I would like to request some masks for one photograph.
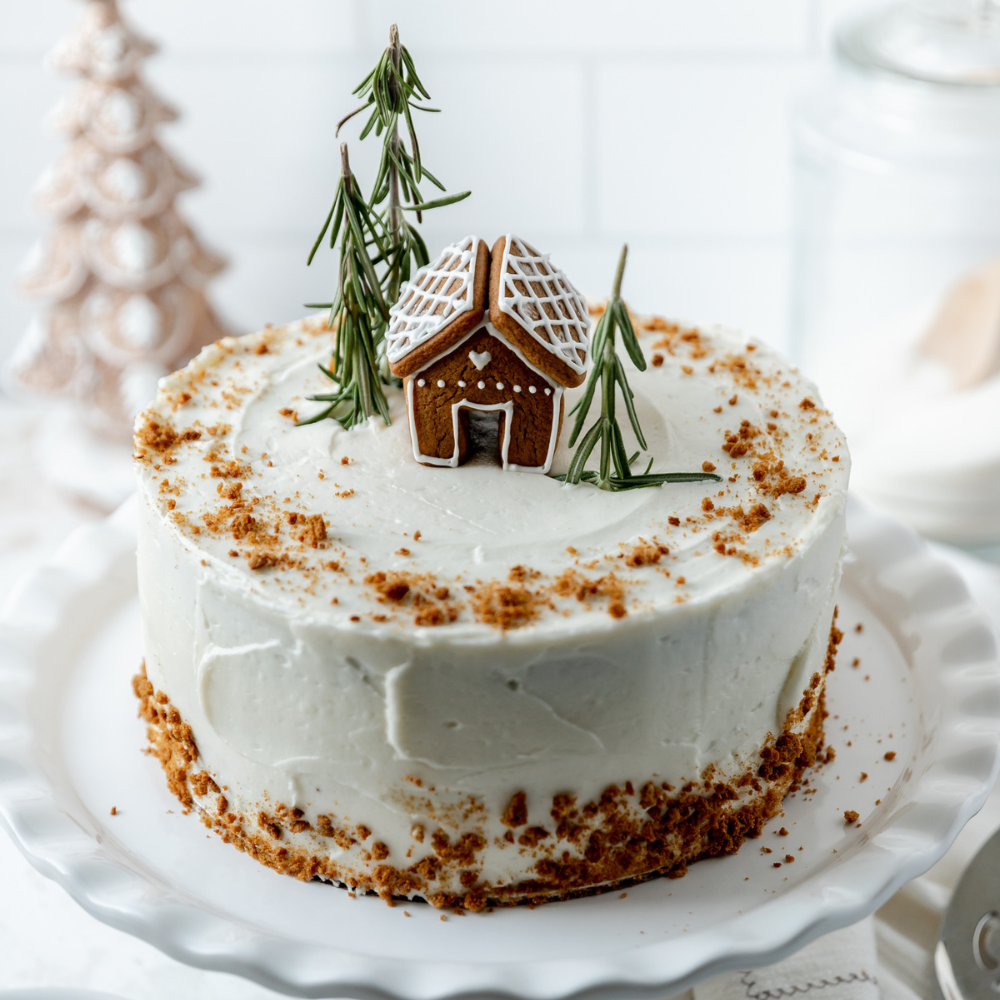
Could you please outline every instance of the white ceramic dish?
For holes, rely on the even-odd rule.
[[[736,856],[698,863],[682,880],[655,880],[627,891],[550,905],[459,917],[418,903],[398,906],[274,874],[221,842],[169,796],[158,763],[140,752],[145,738],[128,683],[140,660],[132,507],[128,504],[106,522],[77,532],[54,559],[25,581],[7,606],[0,629],[0,818],[25,855],[97,918],[147,940],[183,962],[244,976],[297,996],[438,998],[466,994],[544,998],[662,995],[680,990],[708,974],[775,961],[823,933],[857,920],[936,861],[983,802],[995,776],[1000,742],[1000,677],[993,634],[959,577],[904,528],[855,507],[850,512],[851,548],[839,605],[845,637],[829,689],[827,735],[837,754],[756,841],[749,841]],[[844,810],[858,810],[862,825],[844,825]]]

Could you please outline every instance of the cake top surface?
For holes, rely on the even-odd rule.
[[[206,347],[186,368],[164,379],[154,403],[136,419],[136,462],[139,485],[152,511],[213,571],[266,602],[279,602],[304,618],[375,634],[404,634],[431,642],[495,641],[497,629],[512,643],[523,636],[612,630],[620,619],[680,613],[692,603],[717,600],[797,558],[842,510],[850,466],[845,440],[813,387],[772,350],[723,328],[689,328],[658,318],[635,320],[649,368],[629,375],[655,471],[716,471],[723,481],[684,483],[611,494],[586,484],[568,487],[550,476],[502,471],[490,453],[455,469],[428,468],[414,462],[402,390],[387,388],[392,425],[376,420],[346,432],[333,419],[296,427],[317,406],[305,397],[329,388],[316,363],[329,363],[332,336],[320,316]],[[565,432],[552,471],[564,472],[570,461]],[[568,413],[581,389],[567,392]],[[626,449],[637,450],[626,426]]]

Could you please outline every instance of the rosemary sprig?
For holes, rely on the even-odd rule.
[[[402,283],[409,280],[412,272],[430,262],[427,248],[418,231],[403,217],[403,211],[414,211],[419,223],[424,212],[468,198],[469,191],[426,201],[418,188],[425,177],[442,192],[446,188],[423,166],[411,111],[438,111],[420,103],[430,97],[419,78],[408,50],[400,44],[397,25],[390,27],[390,43],[376,66],[354,90],[365,102],[338,122],[336,133],[350,119],[372,107],[371,113],[361,132],[361,140],[373,131],[385,136],[379,168],[371,195],[366,202],[348,165],[346,144],[342,144],[342,174],[332,206],[307,260],[311,264],[327,232],[331,249],[342,237],[338,292],[334,302],[308,306],[331,309],[329,327],[337,329],[337,344],[332,369],[320,369],[339,386],[336,393],[314,395],[309,399],[330,403],[324,410],[299,424],[308,424],[331,416],[348,429],[378,412],[388,425],[390,417],[382,384],[400,384],[390,373],[385,355],[385,334],[389,319],[388,304],[397,301]],[[411,143],[408,151],[399,135],[399,122],[402,117]]]
[[[423,212],[455,203],[469,196],[470,190],[426,201],[418,188],[425,178],[443,193],[446,188],[423,164],[413,121],[412,111],[436,112],[440,110],[422,104],[431,98],[418,76],[410,53],[400,42],[397,24],[390,27],[390,42],[376,66],[353,92],[365,102],[338,122],[337,131],[350,119],[371,107],[371,112],[360,134],[362,140],[373,131],[384,138],[380,163],[368,205],[378,213],[387,234],[388,252],[384,258],[386,267],[381,279],[386,301],[397,301],[401,284],[410,278],[411,273],[429,262],[428,250],[418,231],[402,216],[404,211],[414,212],[420,224]],[[410,145],[408,151],[400,136],[400,119],[405,123]]]
[[[616,413],[616,388],[620,390],[630,424],[641,450],[646,452],[647,446],[634,406],[634,396],[628,384],[624,367],[616,352],[615,333],[620,330],[627,354],[641,372],[647,367],[626,307],[620,295],[628,248],[626,243],[622,249],[609,302],[597,325],[591,346],[592,366],[583,394],[571,411],[576,417],[568,443],[572,448],[579,438],[600,383],[601,414],[582,437],[567,473],[556,478],[567,483],[588,482],[610,492],[658,486],[668,482],[721,481],[719,476],[705,472],[683,473],[650,473],[652,457],[643,474],[634,475],[630,468],[638,458],[639,452],[628,457]],[[599,471],[585,470],[586,463],[599,442],[601,447]]]
[[[342,170],[331,209],[309,255],[310,265],[327,232],[331,249],[340,241],[340,256],[338,289],[333,303],[313,304],[315,308],[330,308],[328,327],[337,331],[333,360],[329,369],[321,365],[320,370],[337,385],[337,392],[309,396],[310,400],[328,403],[325,409],[298,424],[310,424],[328,417],[336,418],[346,430],[378,412],[389,425],[390,416],[379,373],[377,349],[378,328],[388,322],[388,309],[370,252],[373,246],[383,259],[387,252],[384,227],[358,190],[357,181],[350,168],[347,143],[341,143]]]

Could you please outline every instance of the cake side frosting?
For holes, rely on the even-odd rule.
[[[844,532],[844,505],[849,459],[842,437],[811,386],[768,349],[724,330],[687,330],[658,319],[639,324],[650,368],[631,379],[649,446],[663,470],[715,466],[724,480],[611,495],[586,485],[567,487],[549,477],[501,473],[490,461],[431,471],[413,463],[400,392],[387,390],[394,422],[345,432],[332,421],[296,428],[323,380],[315,365],[330,355],[329,333],[310,320],[207,348],[188,368],[164,381],[155,403],[137,422],[137,456],[143,509],[139,559],[148,681],[190,726],[204,773],[224,785],[227,811],[256,818],[263,836],[328,859],[344,876],[371,880],[376,866],[402,871],[441,855],[439,830],[452,846],[468,834],[479,847],[412,892],[470,895],[461,872],[476,871],[479,887],[527,886],[560,843],[557,800],[568,793],[582,808],[615,787],[628,814],[643,812],[643,787],[699,795],[710,769],[716,785],[744,781],[783,735],[817,734],[815,677],[823,678]],[[594,828],[558,848],[584,857]],[[749,782],[736,794],[748,803],[773,791]],[[513,828],[503,820],[523,795],[525,821]]]

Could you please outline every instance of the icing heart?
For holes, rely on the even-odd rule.
[[[470,359],[475,366],[477,370],[482,370],[492,359],[491,354],[486,351],[480,352],[470,351],[469,356]]]

